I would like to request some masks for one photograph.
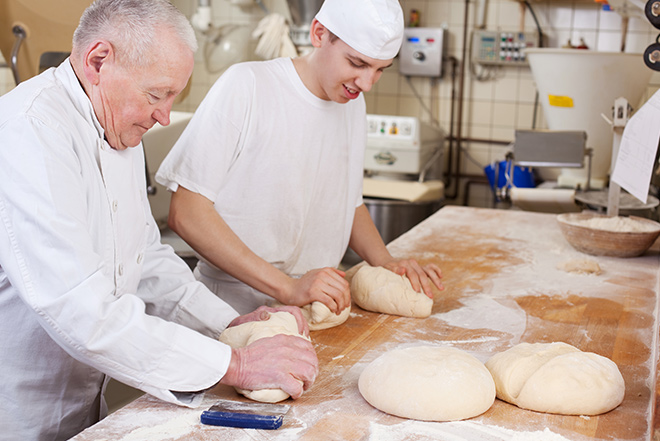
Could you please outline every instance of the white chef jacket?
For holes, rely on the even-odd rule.
[[[364,153],[366,145],[366,108],[363,96],[344,104],[320,99],[305,86],[289,57],[269,61],[240,63],[230,67],[214,85],[198,108],[181,136],[158,170],[156,180],[175,192],[180,185],[209,199],[232,230],[253,252],[285,273],[297,277],[313,269],[338,266],[349,244],[356,207],[362,204],[362,188]],[[246,313],[271,299],[230,276],[201,258],[196,274],[204,283],[241,313]]]
[[[167,246],[162,245],[156,223],[152,217],[146,195],[145,168],[142,145],[122,151],[112,149],[68,60],[61,65],[25,82],[0,98],[0,423],[0,440],[65,440],[97,421],[103,410],[102,390],[105,374],[166,401],[192,406],[201,401],[201,395],[176,393],[204,390],[217,383],[226,372],[232,350],[215,339],[237,313],[195,280],[187,265]]]

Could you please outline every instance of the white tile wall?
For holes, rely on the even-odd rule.
[[[494,78],[481,82],[471,75],[466,65],[462,127],[462,136],[481,140],[463,144],[471,160],[466,157],[461,158],[462,172],[483,177],[483,167],[493,161],[503,158],[507,148],[499,142],[510,142],[517,128],[532,128],[535,109],[536,89],[531,73],[527,67],[509,67],[498,69]],[[622,19],[617,13],[602,10],[598,4],[584,0],[538,0],[530,2],[546,37],[545,46],[560,47],[569,42],[577,46],[582,39],[592,50],[607,51],[620,51]],[[368,113],[412,115],[427,121],[437,120],[444,129],[449,130],[452,89],[458,93],[458,81],[453,87],[449,62],[441,81],[414,77],[409,82],[398,74],[398,63],[396,59],[394,65],[383,74],[379,83],[366,96]],[[481,23],[477,13],[477,2],[462,0],[401,0],[407,21],[411,9],[418,9],[422,26],[447,28],[447,54],[459,61],[463,56],[463,31],[466,25],[469,32]],[[254,60],[259,58],[253,53],[257,42],[249,36],[265,13],[255,4],[241,7],[230,0],[212,0],[214,23],[217,27],[228,24],[243,25],[234,36],[240,35],[235,46],[238,58],[224,57],[217,53],[211,57],[210,67],[219,68],[229,60]],[[521,2],[510,0],[487,0],[484,20],[485,28],[495,30],[537,32],[532,13]],[[209,72],[204,55],[206,36],[198,34],[200,49],[197,54],[189,94],[176,106],[174,110],[194,111],[223,70]],[[654,41],[659,32],[649,24],[644,15],[629,20],[625,52],[641,52]],[[268,10],[288,16],[287,0],[262,0]],[[8,68],[0,68],[0,94],[12,89],[14,83]],[[198,0],[173,0],[174,4],[189,17],[193,16]],[[645,99],[660,87],[660,73],[654,73],[646,94]],[[485,196],[470,198],[471,205],[489,205],[488,191]],[[536,109],[536,128],[546,127],[542,110],[539,105]]]

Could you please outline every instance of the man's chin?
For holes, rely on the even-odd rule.
[[[118,150],[124,150],[128,148],[132,148],[138,146],[140,143],[142,139],[142,135],[138,135],[140,136],[133,137],[126,139],[127,140],[121,139],[119,143],[120,145],[115,149]]]

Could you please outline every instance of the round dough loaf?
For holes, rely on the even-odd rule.
[[[351,282],[351,291],[352,297],[356,304],[365,310],[409,317],[425,318],[430,316],[433,305],[433,300],[424,294],[414,291],[408,278],[397,274],[382,267],[373,267],[365,264],[355,274]]]
[[[607,412],[618,406],[624,398],[625,384],[622,376],[616,364],[607,358],[593,353],[585,352],[565,343],[522,343],[492,357],[486,364],[495,381],[498,398],[526,409],[542,412],[570,415],[595,415]]]
[[[401,417],[427,421],[452,421],[470,418],[482,414],[491,407],[495,399],[495,387],[492,377],[482,362],[471,355],[455,348],[430,346],[426,345],[394,350],[381,356],[368,365],[360,375],[358,384],[360,392],[367,402],[381,411]]]
[[[259,339],[273,336],[278,334],[293,335],[302,338],[307,338],[298,333],[298,325],[295,317],[288,312],[280,311],[271,314],[268,320],[260,321],[253,321],[225,329],[221,334],[219,338],[220,341],[229,345],[234,348],[239,348],[244,347]],[[281,389],[265,389],[252,391],[238,388],[235,388],[237,392],[253,400],[262,402],[275,403],[286,399],[290,396]]]

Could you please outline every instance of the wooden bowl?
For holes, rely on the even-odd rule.
[[[649,231],[635,232],[624,232],[599,229],[579,224],[579,222],[596,217],[608,217],[595,213],[566,213],[557,215],[557,220],[564,237],[576,250],[590,255],[620,257],[635,257],[644,253],[655,241],[660,234],[660,223],[647,219],[633,216],[629,218],[649,225]]]

